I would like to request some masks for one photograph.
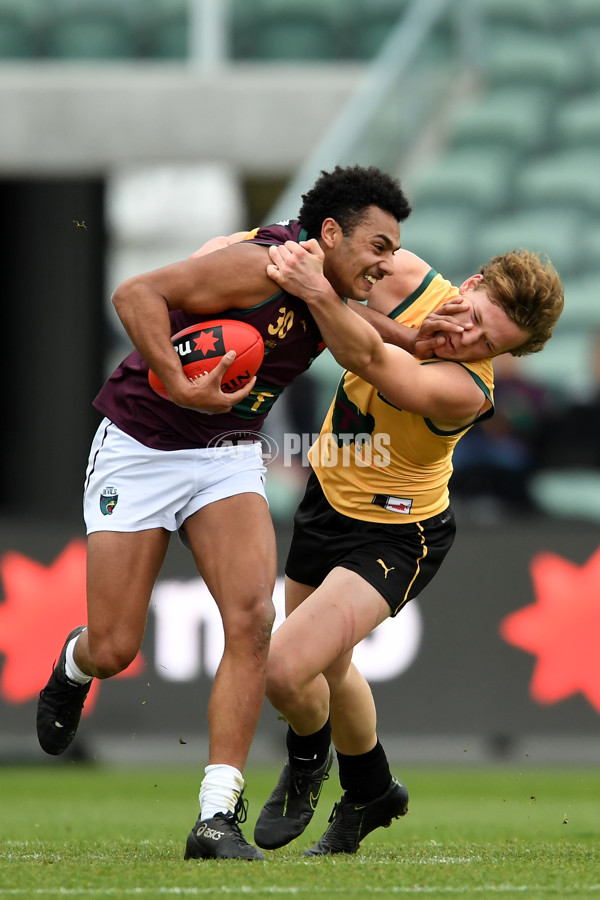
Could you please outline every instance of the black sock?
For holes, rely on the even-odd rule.
[[[337,751],[340,784],[344,790],[347,799],[356,803],[364,803],[372,801],[380,796],[389,788],[392,778],[385,752],[379,741],[372,750],[364,754],[356,755],[345,755]]]
[[[293,763],[295,767],[313,770],[319,768],[326,761],[331,741],[331,726],[329,719],[319,731],[310,735],[300,736],[289,726],[286,738],[286,742],[289,758]]]

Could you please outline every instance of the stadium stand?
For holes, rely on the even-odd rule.
[[[339,45],[336,40],[336,28],[325,6],[318,9],[280,7],[269,14],[265,21],[248,22],[243,31],[243,41],[239,40],[237,44],[243,58],[275,61],[290,60],[300,61],[332,59],[336,59],[336,49]]]
[[[137,47],[136,37],[129,24],[127,18],[111,10],[95,11],[86,9],[66,11],[46,27],[43,46],[47,56],[57,59],[82,59],[105,60],[130,59],[136,55]]]
[[[600,89],[591,89],[590,91],[572,99],[568,104],[561,105],[555,114],[553,138],[557,148],[588,148],[597,150],[600,146]],[[597,36],[600,40],[600,31]]]
[[[0,0],[0,59],[24,59],[36,57],[40,52],[41,46],[40,42],[48,19],[48,9],[38,0]]]
[[[512,183],[515,170],[515,154],[508,148],[489,145],[485,147],[465,146],[451,149],[437,160],[436,164],[426,169],[416,183],[419,209],[438,206],[452,206],[458,210],[465,206],[477,214],[483,215],[508,207],[512,196]]]
[[[537,253],[547,254],[563,277],[580,272],[587,260],[584,246],[585,218],[581,212],[565,210],[561,205],[537,211],[525,207],[501,216],[496,216],[480,224],[474,243],[478,260],[483,262],[494,255],[503,253],[522,246]]]
[[[585,73],[582,56],[578,51],[576,40],[568,33],[553,33],[546,30],[543,34],[498,26],[488,30],[485,58],[486,80],[489,88],[506,87],[510,85],[549,88],[559,93],[567,94],[584,86]]]
[[[452,188],[442,186],[443,173],[452,178],[461,213],[458,232],[473,235],[469,251],[456,254],[462,265],[447,270],[462,276],[490,255],[520,246],[547,253],[565,281],[566,310],[545,353],[524,360],[524,370],[563,390],[581,391],[590,376],[586,369],[590,329],[597,326],[597,261],[600,249],[600,63],[597,48],[600,35],[600,5],[594,0],[532,0],[526,4],[512,0],[482,0],[478,5],[484,15],[481,83],[475,96],[466,99],[449,118],[445,139],[440,141],[437,155],[417,177],[411,195],[414,211],[403,230],[403,241],[434,260],[440,252],[439,228],[428,237],[427,229],[436,219],[435,194],[439,191],[439,216],[446,216]],[[505,193],[482,187],[489,158],[484,151],[500,152],[503,147],[512,151],[512,171],[507,175],[503,165],[490,178],[506,187]],[[452,161],[469,149],[482,151],[481,163],[454,171]],[[489,201],[482,211],[481,197]],[[471,225],[464,225],[470,215]]]
[[[560,7],[567,11],[566,19],[576,27],[600,27],[600,7],[597,0],[571,0],[568,4],[559,4]]]
[[[568,300],[561,318],[562,325],[577,329],[600,328],[600,303],[592,301],[597,295],[600,282],[600,264],[595,263],[596,269],[584,269],[583,274],[576,273],[565,280],[565,284]],[[600,257],[597,253],[592,259],[598,260]],[[600,248],[600,233],[597,239]]]
[[[385,40],[404,12],[408,4],[405,0],[371,0],[368,9],[368,15],[365,15],[364,3],[354,1],[348,5],[350,12],[348,16],[346,34],[347,39],[345,55],[355,59],[363,60],[373,58],[381,48]]]
[[[414,211],[403,230],[403,242],[434,261],[438,268],[454,279],[462,278],[488,254],[522,242],[548,252],[567,284],[567,309],[571,289],[577,314],[565,315],[571,343],[575,329],[585,327],[585,293],[590,290],[590,321],[596,321],[592,291],[596,274],[593,258],[600,252],[600,190],[597,176],[600,160],[600,5],[599,0],[480,0],[471,7],[481,18],[481,40],[466,47],[479,62],[481,74],[476,91],[466,92],[459,103],[445,112],[446,124],[437,132],[435,150],[420,160],[409,188]],[[187,0],[0,0],[0,59],[185,59],[189,53]],[[309,0],[293,7],[278,0],[230,0],[230,49],[232,61],[365,62],[375,55],[396,23],[411,7],[410,0]],[[442,15],[419,52],[436,66],[456,50],[456,38]],[[388,120],[387,132],[374,129],[371,144],[401,146],[402,120],[392,100],[381,108],[378,125]],[[559,349],[562,339],[560,326],[555,337]]]
[[[231,0],[231,45],[233,59],[253,61],[268,60],[281,61],[336,61],[343,53],[349,5],[337,0],[328,3],[312,0],[294,6],[284,5],[274,0],[260,0],[256,3],[249,4],[241,0]]]
[[[170,3],[165,0],[152,0],[147,13],[139,18],[139,30],[143,56],[152,59],[185,59],[189,54],[189,15],[185,0],[174,0]]]
[[[478,7],[487,24],[491,28],[497,27],[518,29],[527,32],[535,32],[548,27],[548,25],[556,25],[560,20],[561,5],[552,0],[509,0],[479,0]]]
[[[515,185],[520,204],[532,209],[541,209],[547,206],[586,211],[600,217],[600,146],[581,149],[574,144],[571,148],[533,158],[522,166],[517,173]]]
[[[543,151],[549,139],[554,96],[552,90],[544,86],[532,87],[520,85],[514,85],[504,88],[499,88],[462,105],[456,113],[451,124],[451,143],[453,147],[507,147],[515,152],[515,162],[529,153]]]
[[[0,59],[8,59],[29,58],[36,55],[36,39],[35,34],[28,20],[17,11],[0,9]]]
[[[415,210],[402,228],[402,244],[407,248],[421,253],[447,278],[455,283],[461,283],[473,264],[473,243],[479,219],[468,209],[457,210],[452,206],[446,207],[440,206]]]

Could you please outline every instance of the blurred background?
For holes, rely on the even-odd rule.
[[[131,348],[110,304],[110,293],[123,278],[186,257],[210,237],[296,215],[302,194],[324,168],[357,163],[377,165],[400,178],[415,210],[402,228],[402,243],[458,285],[492,256],[521,246],[548,255],[564,280],[567,307],[545,352],[523,359],[501,358],[496,365],[498,415],[459,443],[451,489],[460,529],[455,548],[430,590],[360,652],[362,669],[372,678],[380,713],[380,729],[399,758],[597,761],[600,697],[600,415],[600,0],[307,0],[296,6],[277,0],[0,0],[0,203],[3,219],[4,350],[0,357],[5,413],[0,455],[0,759],[40,759],[33,729],[35,700],[66,632],[85,614],[82,485],[89,446],[98,418],[90,403],[104,379]],[[219,621],[188,556],[174,540],[153,600],[143,654],[127,681],[103,684],[74,753],[102,759],[134,757],[196,762],[205,745],[204,708],[220,649]],[[271,413],[267,434],[282,449],[289,434],[308,436],[299,452],[270,459],[268,493],[278,533],[281,574],[293,516],[306,476],[304,453],[329,404],[340,370],[325,353]],[[267,708],[254,751],[260,757],[282,754],[283,728]]]

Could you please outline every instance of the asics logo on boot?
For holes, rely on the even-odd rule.
[[[196,834],[197,837],[201,837],[203,835],[209,839],[216,841],[218,841],[223,838],[225,832],[211,828],[207,827],[206,823],[201,823],[200,827],[197,829]]]

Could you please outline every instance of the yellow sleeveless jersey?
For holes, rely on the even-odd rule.
[[[449,505],[448,483],[452,472],[452,453],[457,441],[472,426],[466,426],[452,432],[441,432],[426,418],[394,407],[370,384],[347,370],[343,375],[319,436],[309,451],[309,459],[329,503],[339,512],[349,517],[372,522],[398,524],[417,521],[437,515]],[[421,284],[390,316],[405,325],[418,328],[427,315],[444,303],[458,296],[458,289],[431,269]],[[493,371],[490,359],[469,363],[457,363],[467,370],[493,405]],[[493,407],[480,416],[479,421],[493,415]],[[436,364],[432,359],[420,364]]]

